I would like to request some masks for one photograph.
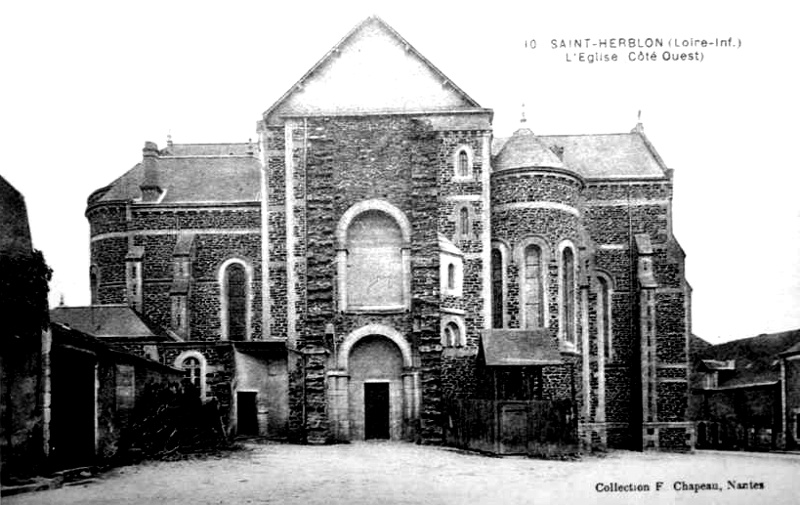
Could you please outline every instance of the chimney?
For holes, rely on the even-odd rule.
[[[157,169],[158,153],[158,147],[154,142],[146,141],[143,150],[143,159],[142,164],[144,168],[144,177],[140,187],[142,194],[142,201],[147,202],[153,202],[158,200],[162,193],[162,190],[159,184]]]

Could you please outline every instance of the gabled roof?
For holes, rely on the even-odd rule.
[[[272,117],[299,115],[381,113],[464,109],[473,110],[480,109],[479,105],[430,62],[389,25],[377,16],[370,16],[357,25],[327,53],[291,88],[262,115],[268,123]]]
[[[155,170],[158,182],[163,192],[159,203],[204,203],[257,202],[260,197],[260,161],[251,154],[241,154],[249,149],[250,144],[174,144],[165,148],[155,160]],[[144,167],[140,162],[121,177],[102,190],[102,196],[93,195],[94,202],[137,200],[141,197],[140,185],[144,179]],[[210,154],[208,153],[232,152],[235,154]]]
[[[744,385],[752,385],[777,381],[780,377],[780,367],[779,360],[782,353],[800,344],[800,330],[794,330],[770,334],[764,334],[754,337],[732,341],[712,346],[699,353],[697,358],[704,361],[717,362],[735,361],[733,373],[729,379],[721,378],[719,388]]]
[[[91,306],[69,307],[57,307],[50,311],[51,322],[59,323],[89,335],[103,339],[123,338],[128,339],[157,340],[178,340],[172,335],[126,305],[95,305]]]
[[[481,350],[486,366],[531,366],[561,364],[561,357],[556,345],[547,330],[495,329],[481,331]]]

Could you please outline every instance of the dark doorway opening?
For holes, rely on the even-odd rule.
[[[365,439],[390,439],[389,426],[389,383],[364,383],[365,419]]]
[[[257,414],[257,392],[237,392],[237,434],[254,436],[259,434]]]
[[[55,468],[59,469],[80,467],[92,464],[95,454],[95,431],[96,415],[95,370],[96,360],[94,354],[58,348],[53,350],[51,356],[51,437],[50,442],[51,460]]]

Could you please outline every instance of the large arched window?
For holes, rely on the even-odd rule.
[[[246,304],[245,283],[246,277],[244,267],[239,264],[232,264],[228,268],[226,273],[227,281],[228,317],[228,340],[244,340],[246,328]]]
[[[250,300],[251,296],[250,279],[252,274],[248,265],[240,259],[232,259],[225,262],[220,269],[220,287],[221,301],[220,305],[221,311],[220,319],[221,323],[221,337],[226,340],[248,340],[250,327]]]
[[[560,251],[559,280],[560,306],[560,322],[559,326],[562,339],[565,343],[576,345],[576,302],[575,298],[576,294],[575,283],[576,278],[575,273],[575,259],[573,250],[570,245],[565,245]]]
[[[339,290],[339,311],[396,311],[410,308],[410,244],[411,226],[403,212],[388,202],[377,198],[356,203],[344,213],[337,226],[337,283]]]
[[[596,308],[596,329],[598,336],[598,340],[602,338],[604,355],[607,361],[613,361],[612,321],[612,297],[611,282],[603,275],[597,277]]]
[[[503,270],[502,254],[499,249],[495,248],[491,251],[492,291],[492,328],[504,328],[504,293]]]
[[[369,210],[358,215],[352,222],[347,231],[347,305],[351,308],[388,307],[403,305],[402,233],[397,223],[390,215],[378,210]]]
[[[524,252],[524,261],[522,277],[523,284],[522,289],[523,307],[524,315],[523,319],[525,328],[540,328],[545,326],[544,321],[544,302],[545,296],[543,284],[543,255],[540,246],[533,244],[526,246]]]

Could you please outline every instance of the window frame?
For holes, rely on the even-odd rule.
[[[207,373],[207,362],[203,354],[195,350],[190,350],[183,352],[176,357],[173,363],[175,368],[185,371],[184,365],[187,360],[192,359],[197,360],[199,367],[198,373],[199,377],[199,383],[200,399],[205,402],[207,387],[206,379]]]
[[[560,242],[558,250],[558,337],[565,351],[573,351],[577,349],[578,335],[578,264],[577,248],[570,240]],[[565,268],[564,262],[567,249],[572,257],[572,270],[570,278],[565,277],[569,274]],[[567,318],[570,318],[569,324],[571,335],[567,332]],[[571,280],[571,286],[564,285]],[[572,296],[567,298],[571,291]]]
[[[227,260],[221,264],[218,270],[218,281],[220,301],[220,336],[221,340],[230,340],[230,321],[228,279],[228,270],[230,266],[236,264],[243,267],[245,277],[244,281],[245,299],[245,333],[242,341],[247,341],[251,340],[252,326],[252,310],[253,290],[252,285],[253,273],[251,264],[242,258],[234,257]]]
[[[454,151],[452,160],[453,166],[453,180],[459,182],[471,181],[475,179],[474,172],[474,154],[472,148],[466,144],[459,144]],[[463,174],[461,168],[461,156],[462,154],[466,155],[466,174]]]
[[[371,312],[386,313],[402,312],[410,309],[411,304],[410,285],[410,274],[411,270],[410,247],[411,226],[409,221],[401,210],[388,202],[380,199],[372,199],[362,201],[353,205],[342,215],[337,226],[337,280],[339,304],[339,311],[353,313],[367,313]],[[400,253],[401,269],[401,303],[389,305],[367,305],[351,306],[348,300],[349,287],[348,282],[348,232],[353,221],[362,214],[371,211],[379,211],[388,215],[400,229],[401,235]]]

